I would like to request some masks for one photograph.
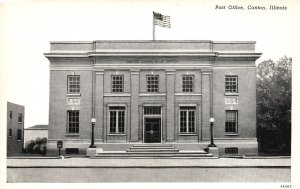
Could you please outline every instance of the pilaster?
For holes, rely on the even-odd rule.
[[[202,128],[202,137],[200,137],[204,140],[209,140],[210,136],[210,132],[209,130],[210,124],[209,120],[212,115],[212,84],[211,86],[212,78],[212,74],[211,70],[202,70],[201,72],[202,80],[201,78],[202,84],[201,83],[202,89],[202,104],[201,108],[202,116]]]
[[[139,90],[140,70],[130,70],[131,86],[131,104],[130,109],[131,107],[130,120],[130,142],[137,142],[140,140],[139,133],[140,128],[139,119]]]
[[[103,123],[104,117],[104,98],[103,100],[104,92],[104,70],[99,70],[101,71],[95,71],[95,93],[94,97],[95,101],[94,100],[95,106],[95,116],[96,120],[95,127],[95,137],[96,141],[98,140],[103,141],[104,137],[104,121]]]
[[[174,100],[175,102],[175,95],[174,97],[175,91],[175,70],[166,70],[166,79],[167,97],[167,108],[166,106],[167,115],[166,120],[167,118],[167,142],[175,142],[175,128],[176,130],[175,123],[175,105]]]

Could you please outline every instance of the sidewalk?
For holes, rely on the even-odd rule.
[[[291,168],[291,158],[256,158],[246,158],[242,159],[238,158],[234,158],[198,159],[100,159],[78,158],[54,159],[45,159],[47,158],[40,159],[36,158],[30,159],[23,159],[7,159],[7,167],[10,168],[31,168],[29,167],[36,168],[50,167],[57,168],[97,168],[120,167],[159,167],[163,168],[174,167],[192,167],[215,168],[237,168],[241,167],[250,168]]]

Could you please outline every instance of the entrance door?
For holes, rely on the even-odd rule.
[[[161,141],[161,130],[160,118],[145,118],[144,138],[144,142],[147,143],[160,143]]]

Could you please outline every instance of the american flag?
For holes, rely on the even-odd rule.
[[[170,17],[171,16],[166,16],[156,12],[153,12],[154,25],[157,25],[163,27],[171,28]]]

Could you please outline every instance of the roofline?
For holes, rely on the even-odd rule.
[[[24,130],[50,130],[47,128],[24,128]]]
[[[204,43],[223,44],[247,44],[247,43],[251,44],[255,44],[257,42],[255,41],[221,41],[203,40],[96,40],[94,41],[50,41],[50,44],[60,43],[63,44],[74,44],[78,43],[83,44],[91,44],[95,42],[110,43]]]
[[[26,108],[25,107],[25,105],[22,105],[14,103],[7,101],[7,103],[8,103],[22,107]]]

